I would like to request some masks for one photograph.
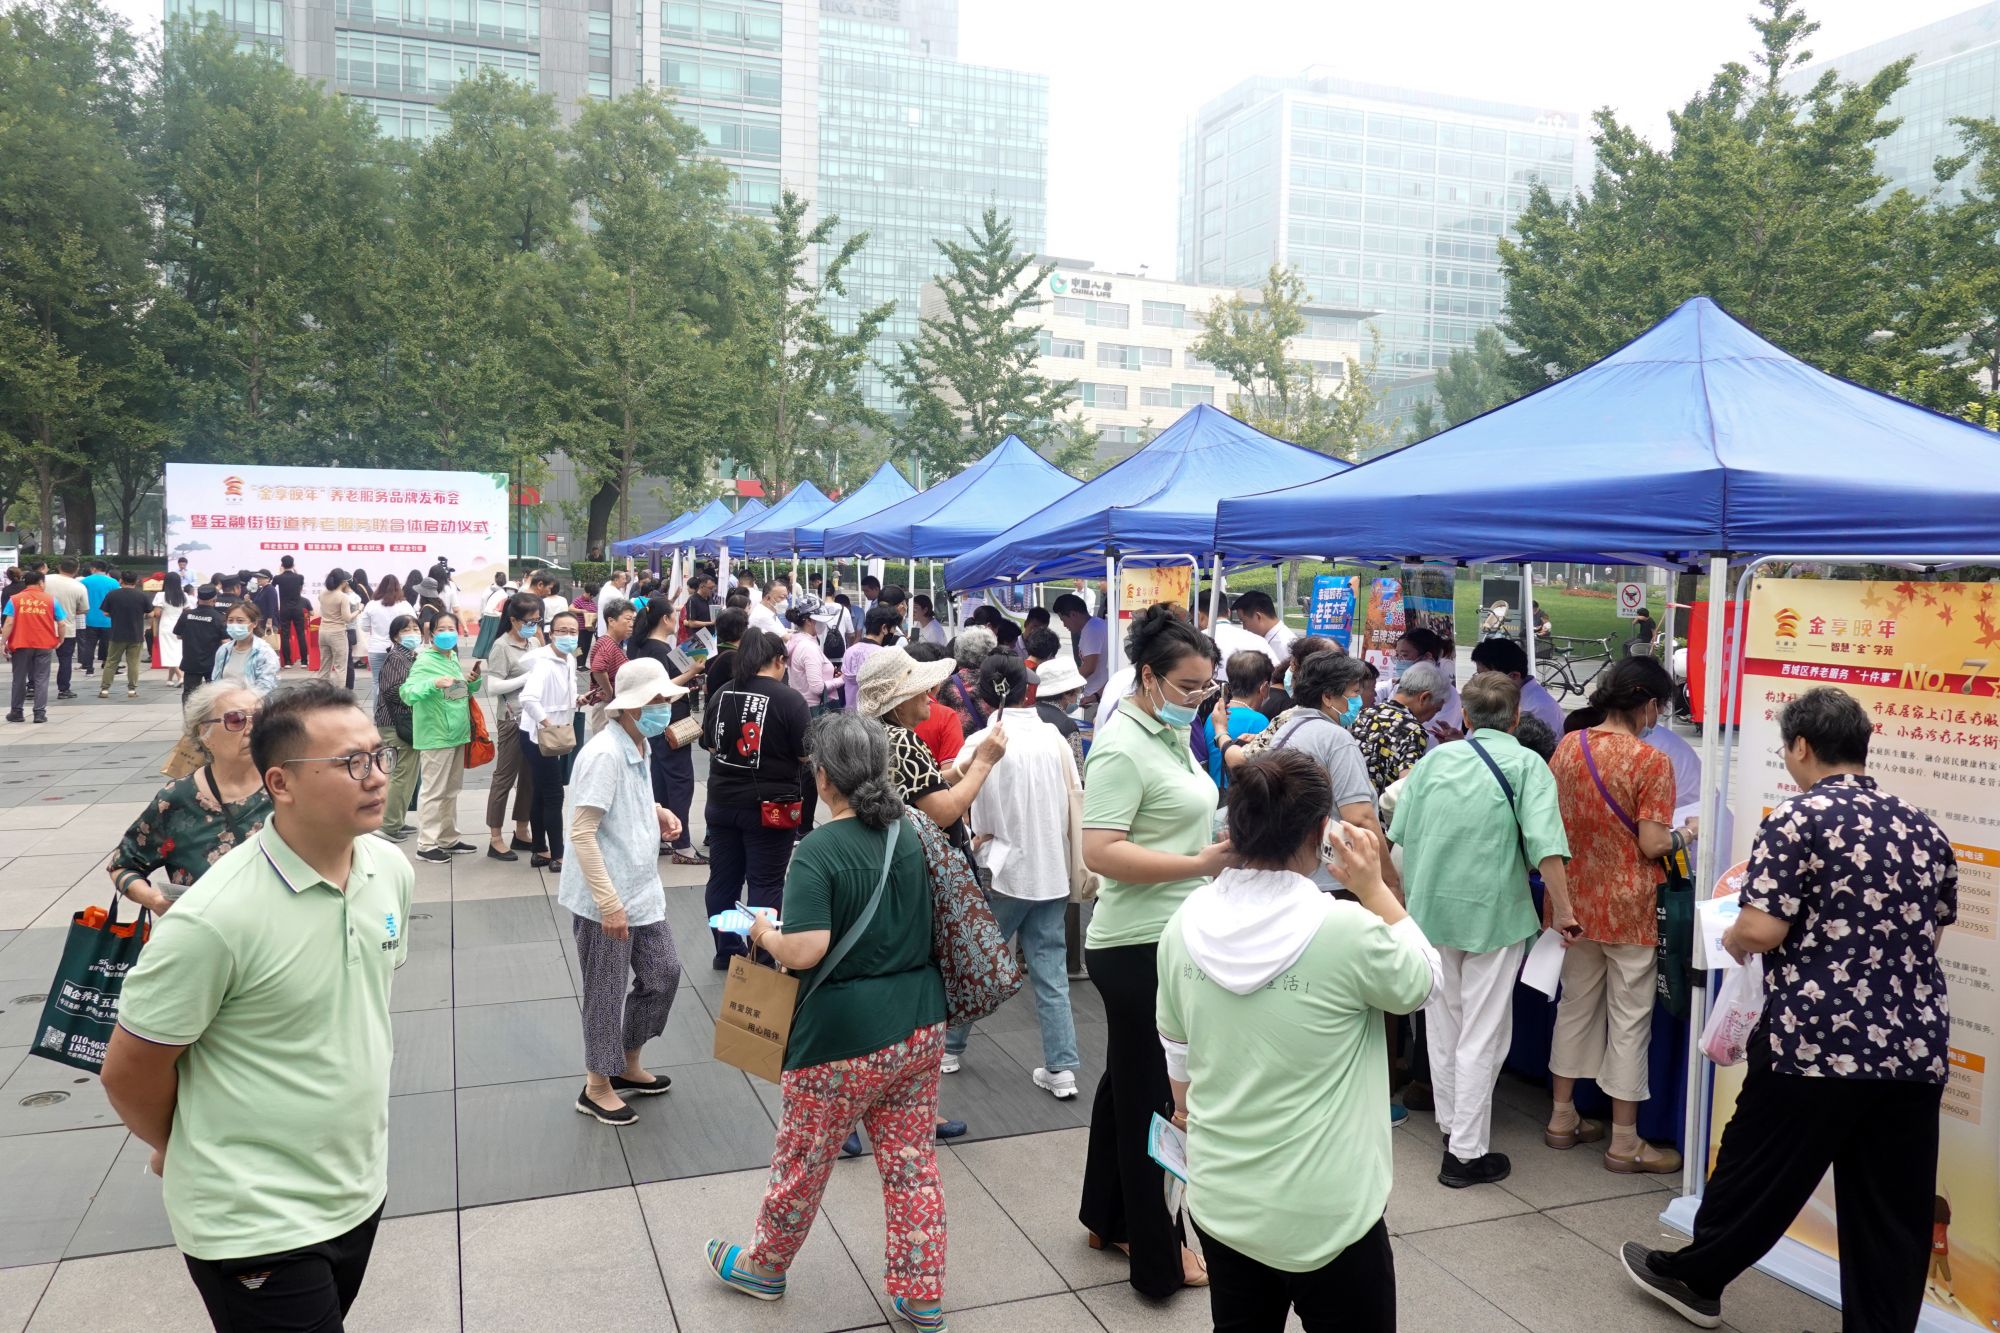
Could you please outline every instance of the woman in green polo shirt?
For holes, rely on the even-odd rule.
[[[428,646],[418,651],[400,688],[401,697],[412,709],[413,744],[418,753],[421,785],[418,858],[433,862],[445,862],[451,855],[472,853],[478,849],[457,837],[456,808],[463,780],[465,750],[471,736],[469,695],[483,688],[482,663],[475,661],[469,674],[462,669],[458,655],[459,627],[456,615],[444,610],[432,621]]]
[[[1215,648],[1193,626],[1164,607],[1153,607],[1132,625],[1125,648],[1136,673],[1133,693],[1117,703],[1118,725],[1102,728],[1087,758],[1083,815],[1085,865],[1102,879],[1086,940],[1085,965],[1105,1004],[1107,1032],[1106,1070],[1095,1093],[1079,1217],[1094,1249],[1113,1244],[1130,1255],[1132,1286],[1147,1296],[1164,1297],[1184,1285],[1207,1285],[1201,1259],[1186,1248],[1180,1222],[1165,1209],[1162,1171],[1146,1151],[1151,1118],[1169,1105],[1166,1065],[1155,1025],[1158,947],[1164,925],[1188,894],[1228,864],[1229,843],[1210,840],[1218,790],[1190,751],[1190,727],[1213,686]]]
[[[1392,1127],[1380,1110],[1389,1096],[1384,1015],[1413,1013],[1438,981],[1438,955],[1380,877],[1380,847],[1373,832],[1337,820],[1327,771],[1306,754],[1285,749],[1254,758],[1233,774],[1228,829],[1239,863],[1189,895],[1166,926],[1158,951],[1157,1031],[1170,1075],[1175,1122],[1187,1132],[1187,1202],[1207,1259],[1216,1327],[1279,1333],[1294,1308],[1306,1328],[1388,1333],[1395,1328],[1395,1269],[1383,1216],[1391,1185]],[[1333,869],[1358,901],[1346,903],[1320,891],[1311,878],[1329,842]]]

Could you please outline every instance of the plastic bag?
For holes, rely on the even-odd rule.
[[[1731,1066],[1742,1062],[1746,1056],[1750,1039],[1762,1016],[1766,1000],[1762,955],[1753,955],[1743,966],[1727,971],[1702,1033],[1702,1050],[1717,1066]]]

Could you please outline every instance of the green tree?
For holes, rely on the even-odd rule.
[[[42,549],[54,550],[56,497],[63,496],[71,547],[84,543],[95,521],[90,484],[97,452],[109,441],[147,441],[156,427],[142,415],[153,391],[140,328],[152,295],[146,261],[149,233],[138,162],[140,56],[127,30],[93,0],[59,0],[0,11],[0,196],[0,415],[5,467],[32,476]]]
[[[166,42],[153,95],[152,199],[162,224],[157,260],[165,280],[161,311],[165,355],[183,384],[184,413],[176,443],[192,457],[269,462],[355,461],[347,400],[382,371],[355,354],[354,334],[367,327],[392,193],[391,150],[377,138],[374,119],[360,106],[294,75],[269,54],[238,52],[229,33],[214,21],[198,32],[181,24]]]
[[[935,278],[944,307],[943,315],[923,317],[917,339],[899,345],[896,362],[881,367],[906,414],[895,435],[900,449],[921,462],[934,476],[949,476],[1011,434],[1040,449],[1056,436],[1056,417],[1074,395],[1075,383],[1050,381],[1034,370],[1042,327],[1019,318],[1042,305],[1041,289],[1054,264],[1035,266],[1034,256],[1017,251],[1011,225],[989,206],[977,227],[967,226],[965,242],[934,241],[947,268]]]
[[[1564,198],[1537,184],[1517,224],[1518,237],[1498,244],[1506,282],[1505,335],[1524,351],[1513,363],[1515,379],[1524,390],[1563,377],[1605,356],[1696,294],[1709,295],[1787,350],[1830,372],[1885,389],[1935,362],[1920,339],[1902,335],[1911,325],[1910,294],[1924,287],[1930,221],[1920,201],[1904,190],[1882,198],[1872,147],[1898,123],[1881,116],[1890,98],[1905,82],[1910,61],[1893,62],[1859,86],[1826,72],[1804,93],[1787,92],[1781,80],[1812,58],[1804,44],[1815,29],[1794,0],[1759,0],[1755,68],[1730,62],[1670,120],[1671,142],[1656,148],[1606,110],[1595,115],[1597,172],[1587,191]]]
[[[1376,353],[1366,365],[1350,357],[1338,388],[1323,388],[1313,367],[1292,357],[1292,342],[1308,327],[1304,307],[1308,297],[1306,283],[1296,272],[1273,265],[1255,302],[1234,295],[1217,298],[1203,317],[1203,335],[1188,350],[1227,375],[1238,387],[1229,404],[1231,415],[1269,434],[1352,462],[1390,443],[1394,435],[1376,411],[1379,395],[1373,387]]]
[[[1958,203],[1938,208],[1930,234],[1936,278],[1915,294],[1909,335],[1923,345],[1942,349],[1938,366],[1921,370],[1896,386],[1896,392],[1937,409],[1957,414],[1993,430],[2000,414],[2000,304],[2000,121],[1955,119],[1963,151],[1936,163],[1940,182],[1958,180],[1962,191]]]
[[[748,262],[741,343],[744,363],[754,385],[754,407],[735,456],[776,496],[823,471],[827,461],[842,451],[853,455],[863,433],[886,431],[888,420],[868,407],[857,385],[869,345],[895,307],[892,301],[862,313],[851,331],[839,331],[825,313],[827,297],[846,295],[845,273],[868,242],[865,230],[834,244],[841,220],[830,212],[808,227],[809,204],[787,188],[772,209],[771,224],[745,223],[740,227]]]
[[[1411,410],[1404,439],[1406,443],[1414,443],[1428,438],[1443,429],[1435,400],[1427,398],[1417,402]]]
[[[729,452],[730,430],[749,386],[732,346],[740,321],[730,296],[738,282],[722,243],[727,230],[728,171],[707,157],[701,133],[673,116],[667,99],[648,87],[586,107],[571,132],[568,165],[571,198],[586,210],[591,227],[565,247],[555,298],[543,304],[530,324],[532,344],[555,370],[549,395],[551,439],[574,461],[589,508],[586,547],[601,544],[614,520],[622,533],[628,527],[630,488],[645,474],[693,483],[711,460]]]
[[[1454,426],[1510,401],[1517,393],[1510,376],[1509,357],[1502,334],[1495,328],[1483,327],[1476,333],[1473,347],[1454,350],[1445,366],[1439,368],[1436,379],[1437,395],[1445,425]]]

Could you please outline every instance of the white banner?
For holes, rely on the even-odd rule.
[[[185,555],[197,578],[242,570],[277,569],[282,555],[293,555],[309,595],[317,592],[331,568],[365,569],[376,582],[389,573],[404,579],[412,567],[426,572],[441,555],[454,570],[454,582],[465,596],[476,597],[491,584],[492,571],[507,567],[509,481],[504,473],[169,463],[165,475],[166,534],[170,560]]]

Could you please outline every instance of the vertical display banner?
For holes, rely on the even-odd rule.
[[[509,483],[505,473],[169,463],[165,471],[166,542],[170,561],[185,554],[197,576],[277,567],[282,555],[293,554],[308,597],[318,594],[330,569],[369,569],[373,577],[427,568],[441,555],[453,566],[456,587],[477,597],[492,585],[492,572],[508,567]]]
[[[1192,594],[1194,569],[1188,564],[1121,568],[1118,613],[1119,622],[1130,621],[1154,604],[1162,602],[1184,608],[1189,605]]]
[[[2000,1330],[2000,1105],[1989,1115],[1984,1105],[1986,1075],[2000,1057],[2000,944],[1996,944],[1996,891],[2000,891],[2000,585],[1767,578],[1756,580],[1747,613],[1741,726],[1734,778],[1734,841],[1728,860],[1743,863],[1765,812],[1796,792],[1782,763],[1777,715],[1782,705],[1814,686],[1833,685],[1856,697],[1875,721],[1868,771],[1884,787],[1936,819],[1955,849],[1959,869],[1958,922],[1944,931],[1939,946],[1952,1018],[1948,1084],[1943,1098],[1928,1304],[1979,1327]],[[1829,1174],[1787,1235],[1825,1255],[1838,1258],[1834,1195]],[[1742,1066],[1715,1070],[1710,1119],[1710,1167],[1742,1082]]]
[[[1448,566],[1405,564],[1402,580],[1407,628],[1429,628],[1444,640],[1445,648],[1441,660],[1447,664],[1455,662],[1456,644],[1454,586],[1455,570]]]
[[[1500,638],[1510,639],[1525,646],[1526,640],[1524,631],[1526,596],[1522,578],[1517,575],[1485,576],[1480,583],[1480,608],[1477,634],[1480,640]]]
[[[1357,596],[1356,581],[1352,578],[1326,574],[1315,576],[1308,611],[1308,634],[1327,638],[1337,643],[1345,650],[1353,651],[1355,612]]]
[[[1381,689],[1385,698],[1394,674],[1395,646],[1406,627],[1402,583],[1398,578],[1380,577],[1370,580],[1361,648],[1364,659],[1377,667],[1382,679]]]

